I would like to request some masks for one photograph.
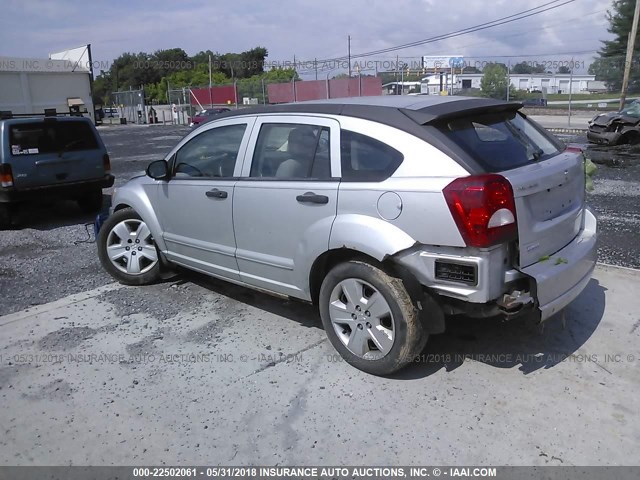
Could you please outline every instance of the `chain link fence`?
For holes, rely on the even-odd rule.
[[[139,124],[146,123],[146,110],[144,89],[133,90],[114,92],[111,94],[112,104],[116,106],[121,123],[134,123]],[[109,113],[113,116],[113,111]]]

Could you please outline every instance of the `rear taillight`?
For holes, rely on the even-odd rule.
[[[5,187],[12,187],[14,183],[13,178],[11,166],[8,164],[0,164],[0,186]]]
[[[103,167],[105,172],[108,173],[110,172],[111,168],[109,155],[105,153],[103,156]]]
[[[512,187],[506,178],[495,174],[487,174],[456,179],[444,188],[443,193],[453,217],[466,244],[473,247],[487,247],[512,240],[517,237],[516,211]]]
[[[566,153],[567,152],[578,153],[583,153],[583,149],[581,147],[572,145],[570,145],[565,148]]]

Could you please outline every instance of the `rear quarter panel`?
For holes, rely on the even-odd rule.
[[[464,242],[452,217],[441,190],[455,178],[469,175],[467,171],[444,153],[422,140],[395,128],[370,121],[352,118],[340,118],[341,128],[372,137],[389,145],[402,153],[405,159],[391,177],[381,182],[340,182],[337,218],[331,233],[330,248],[339,248],[346,245],[359,249],[379,259],[410,247],[416,243],[457,247],[466,247]],[[398,214],[395,219],[383,208],[381,199],[388,191],[398,195]]]

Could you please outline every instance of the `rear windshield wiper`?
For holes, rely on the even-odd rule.
[[[534,161],[538,161],[544,154],[544,150],[538,146],[535,142],[526,135],[525,135],[523,131],[515,125],[506,119],[505,124],[510,131],[514,134],[527,149],[531,148],[533,149],[532,156]]]

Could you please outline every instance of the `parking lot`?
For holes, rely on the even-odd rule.
[[[45,465],[58,464],[415,464],[625,465],[639,463],[640,421],[633,406],[640,392],[638,372],[640,309],[640,263],[640,147],[588,148],[587,155],[599,166],[589,200],[599,219],[600,261],[614,266],[599,266],[585,291],[568,309],[565,322],[554,318],[542,331],[527,322],[453,319],[446,334],[431,338],[422,359],[400,374],[387,379],[369,376],[341,362],[324,335],[318,315],[311,306],[232,286],[197,274],[185,273],[154,286],[132,288],[118,285],[100,268],[93,238],[92,216],[82,215],[73,202],[27,208],[18,215],[19,228],[0,233],[0,395],[2,399],[0,457],[3,464]],[[118,126],[99,130],[111,156],[116,187],[166,153],[189,130],[185,128]],[[585,137],[564,137],[565,141],[585,144]]]

